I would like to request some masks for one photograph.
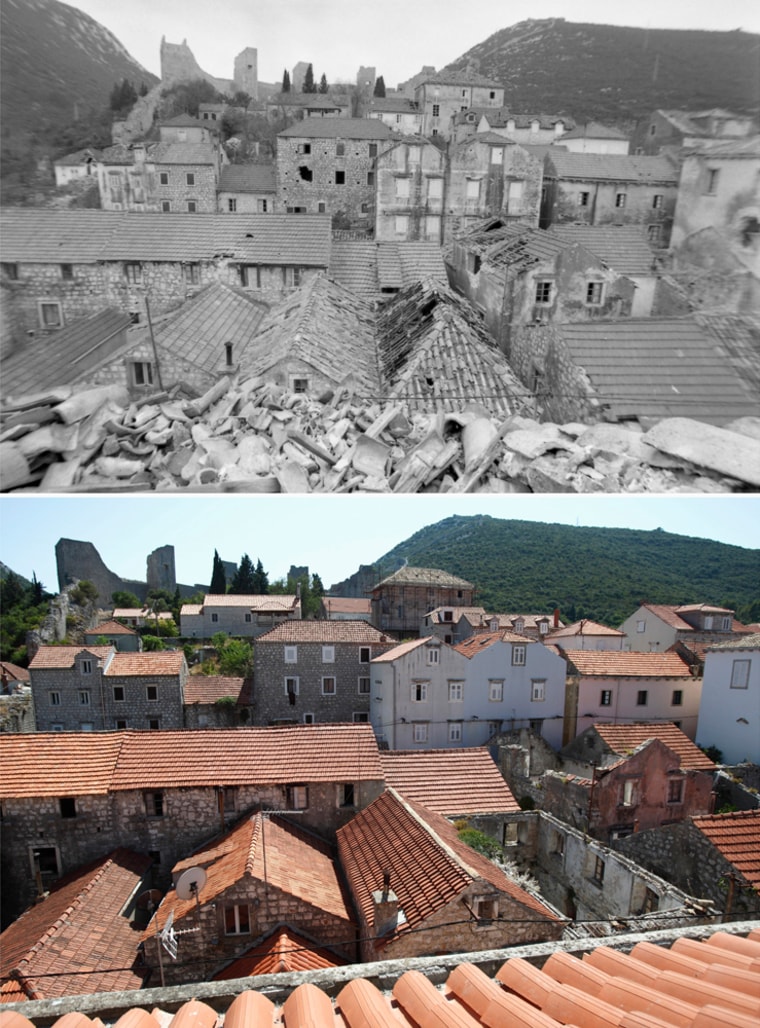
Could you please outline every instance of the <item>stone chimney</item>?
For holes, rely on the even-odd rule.
[[[390,871],[386,870],[383,874],[383,888],[372,892],[374,912],[373,924],[376,935],[380,937],[391,932],[396,928],[398,922],[399,906],[397,895],[390,889]]]
[[[559,628],[560,614],[559,608],[555,608],[553,612],[553,626],[556,630]]]

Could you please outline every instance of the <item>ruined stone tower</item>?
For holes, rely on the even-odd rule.
[[[153,589],[165,590],[173,594],[177,585],[176,580],[174,547],[170,545],[165,545],[156,549],[149,554],[146,561],[146,574],[148,590]]]
[[[255,48],[247,47],[235,57],[234,66],[234,91],[242,91],[248,94],[254,100],[258,100],[257,52]]]

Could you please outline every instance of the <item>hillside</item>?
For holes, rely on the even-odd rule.
[[[760,620],[760,551],[664,532],[582,527],[497,519],[487,516],[455,516],[424,528],[374,562],[378,576],[388,575],[407,560],[410,565],[440,568],[473,582],[477,588],[477,603],[494,612],[551,612],[557,605],[565,622],[584,616],[617,627],[643,601],[675,604],[703,602],[733,607],[741,620]]]
[[[135,61],[112,34],[90,16],[57,0],[2,0],[0,7],[0,85],[2,100],[3,140],[33,133],[38,139],[53,128],[108,105],[110,92],[115,82],[127,77],[138,88],[143,81],[149,88],[159,80]]]
[[[760,36],[735,30],[730,32],[651,29],[575,23],[560,18],[525,21],[497,32],[450,64],[446,70],[464,70],[469,64],[481,74],[495,79],[505,87],[505,104],[517,113],[565,113],[580,121],[598,119],[622,123],[645,117],[657,108],[689,109],[728,108],[744,112],[758,109],[760,102]]]

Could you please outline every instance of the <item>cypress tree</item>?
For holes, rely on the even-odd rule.
[[[289,93],[291,90],[291,83],[289,73],[287,69],[285,69],[283,74],[282,87],[281,91],[284,93]]]
[[[209,592],[214,595],[221,595],[226,593],[227,587],[225,569],[216,549],[214,553],[212,576]]]

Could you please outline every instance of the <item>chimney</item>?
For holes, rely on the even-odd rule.
[[[376,936],[380,937],[393,931],[397,926],[399,919],[399,905],[397,896],[390,888],[390,871],[386,869],[383,873],[383,888],[372,892],[373,906],[373,925]]]
[[[553,626],[555,629],[559,628],[559,621],[560,619],[559,614],[560,616],[559,608],[555,608],[553,614]]]

